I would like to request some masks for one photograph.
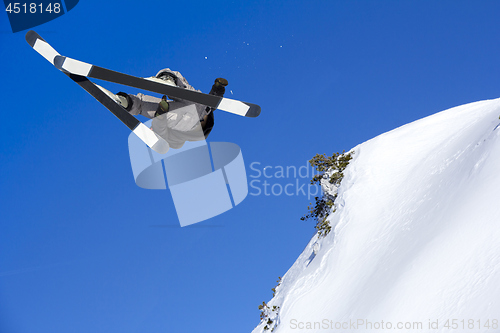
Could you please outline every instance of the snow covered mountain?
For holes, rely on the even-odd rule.
[[[429,332],[500,332],[500,98],[459,106],[411,123],[377,137],[355,147],[353,159],[346,170],[336,203],[337,211],[328,217],[333,231],[324,238],[313,237],[303,252],[285,275],[276,290],[275,296],[268,304],[270,317],[261,322],[252,332],[271,332],[263,329],[270,318],[275,333],[290,332],[374,331]]]

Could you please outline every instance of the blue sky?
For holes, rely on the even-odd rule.
[[[287,271],[314,233],[313,222],[300,221],[310,200],[304,195],[282,196],[249,195],[238,207],[193,227],[180,228],[169,191],[143,190],[134,184],[127,147],[128,130],[101,105],[29,47],[24,38],[25,32],[12,33],[5,13],[0,15],[0,59],[3,120],[0,133],[0,332],[250,332],[259,322],[258,304],[271,298],[277,278]],[[101,1],[83,0],[70,12],[34,29],[64,55],[137,76],[149,76],[166,67],[180,71],[195,88],[208,92],[216,76],[230,80],[226,96],[262,105],[262,114],[253,120],[221,112],[216,114],[216,125],[208,141],[234,142],[241,147],[250,181],[258,174],[249,165],[301,167],[317,153],[331,153],[349,149],[377,135],[420,118],[459,104],[500,97],[498,23],[499,1],[171,1],[121,1],[119,5]],[[272,179],[270,184],[307,183],[307,178]],[[134,89],[105,83],[106,88],[136,93]]]

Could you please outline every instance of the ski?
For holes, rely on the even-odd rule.
[[[76,83],[79,85],[103,105],[117,117],[145,143],[153,150],[161,154],[165,154],[169,149],[168,143],[162,138],[136,118],[128,113],[122,106],[117,103],[107,95],[86,77],[65,73],[67,75]]]
[[[67,57],[56,55],[54,59],[54,65],[61,70],[72,74],[94,78],[154,92],[172,97],[186,100],[238,115],[248,117],[256,117],[260,114],[261,110],[260,106],[253,104],[227,98],[216,96],[172,86],[155,81],[126,74],[83,62]]]
[[[64,73],[101,103],[130,129],[146,144],[152,149],[161,154],[166,153],[169,149],[168,143],[162,138],[157,135],[150,129],[136,118],[128,113],[124,108],[108,96],[92,82],[86,77],[69,73]],[[59,53],[34,31],[29,31],[26,35],[26,40],[33,49],[54,65],[55,65],[55,58],[59,56]]]

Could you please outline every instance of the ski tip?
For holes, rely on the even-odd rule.
[[[137,126],[132,130],[143,142],[153,150],[160,154],[164,154],[169,151],[169,146],[167,142],[153,131],[141,122],[134,118],[134,120],[138,122]]]
[[[261,112],[261,107],[258,105],[249,103],[245,103],[250,107],[249,109],[245,115],[247,117],[255,117],[259,116]]]
[[[57,55],[54,59],[54,65],[57,69],[62,70],[63,70],[63,65],[65,61],[66,57],[65,56]]]
[[[32,30],[31,30],[27,32],[25,36],[26,40],[31,47],[34,47],[36,40],[39,39],[43,41],[44,41],[39,34]]]
[[[169,150],[169,146],[167,142],[165,140],[161,139],[162,140],[157,140],[159,141],[150,147],[150,148],[156,152],[160,154],[166,154]]]

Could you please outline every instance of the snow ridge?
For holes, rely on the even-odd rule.
[[[500,99],[473,103],[449,109],[390,131],[355,147],[353,159],[345,171],[342,185],[338,188],[337,211],[328,218],[333,231],[324,238],[313,237],[295,263],[284,276],[269,306],[279,306],[279,313],[273,318],[276,332],[316,332],[338,330],[352,332],[362,329],[379,332],[383,328],[401,331],[438,332],[450,331],[452,323],[458,323],[458,329],[478,332],[494,329],[500,319],[500,210],[498,201],[500,154]],[[264,323],[260,323],[253,332],[265,332]]]

